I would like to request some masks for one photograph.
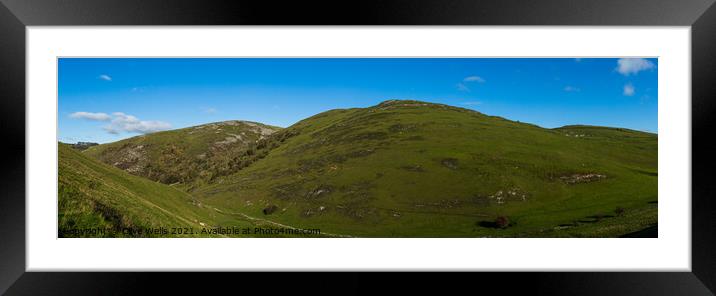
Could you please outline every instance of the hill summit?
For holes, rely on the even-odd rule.
[[[321,225],[334,232],[366,236],[546,236],[582,234],[588,222],[604,216],[613,216],[616,208],[636,209],[631,213],[651,217],[657,195],[657,135],[624,129],[578,126],[549,129],[448,105],[409,100],[390,100],[371,107],[332,110],[312,116],[276,133],[282,140],[259,152],[266,155],[252,164],[196,189],[193,194],[208,203],[220,205],[251,215],[263,215],[266,209],[272,209],[271,218],[284,223],[306,227]],[[510,228],[497,230],[489,226],[497,217],[510,217]],[[617,233],[642,227],[652,218],[611,231]]]

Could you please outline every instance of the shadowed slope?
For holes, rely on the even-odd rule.
[[[255,149],[256,143],[272,134],[281,128],[246,121],[225,121],[169,131],[160,132],[134,137],[112,143],[91,147],[83,153],[98,159],[105,163],[118,167],[132,174],[144,177],[167,184],[174,184],[189,188],[201,183],[210,181],[216,177],[232,173],[249,164],[249,161],[242,162],[237,160],[235,156],[244,155]],[[245,159],[255,159],[254,155],[246,155]]]

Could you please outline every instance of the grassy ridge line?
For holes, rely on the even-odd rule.
[[[84,229],[96,227],[109,228],[117,227],[122,228],[138,229],[164,227],[191,227],[198,231],[203,225],[210,226],[218,221],[232,221],[236,227],[251,225],[234,223],[231,218],[224,218],[192,205],[193,198],[186,193],[168,186],[128,174],[115,168],[98,162],[85,156],[61,143],[58,148],[59,156],[59,231],[64,232],[73,229]],[[142,233],[125,235],[130,236],[153,237],[157,236],[170,237],[174,236]],[[187,237],[221,237],[222,235],[196,233]]]

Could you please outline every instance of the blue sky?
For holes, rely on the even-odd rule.
[[[262,58],[193,59],[183,58],[61,58],[59,62],[58,100],[59,140],[65,142],[87,141],[104,143],[155,131],[178,128],[225,120],[247,120],[285,127],[312,115],[335,108],[368,107],[389,99],[411,99],[448,104],[550,128],[571,124],[583,124],[621,127],[657,133],[657,75],[658,61],[654,59],[582,58]]]

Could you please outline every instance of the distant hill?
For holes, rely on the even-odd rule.
[[[74,144],[68,144],[73,148],[82,151],[87,149],[90,147],[99,145],[98,143],[88,142],[78,142]]]
[[[255,217],[297,228],[318,228],[327,233],[342,235],[376,237],[617,237],[656,225],[658,192],[657,135],[625,129],[589,126],[567,126],[555,129],[547,129],[452,106],[417,101],[391,100],[372,107],[330,110],[305,119],[285,129],[240,121],[217,123],[146,135],[92,147],[82,153],[135,175],[168,184],[187,193],[195,200],[225,213]]]
[[[132,174],[148,178],[166,184],[179,184],[190,187],[212,180],[216,177],[234,172],[259,157],[253,154],[259,140],[263,140],[281,128],[247,121],[226,121],[138,136],[112,143],[92,147],[85,151],[86,155],[99,159],[103,162],[122,169]],[[240,154],[244,158],[237,158]]]

